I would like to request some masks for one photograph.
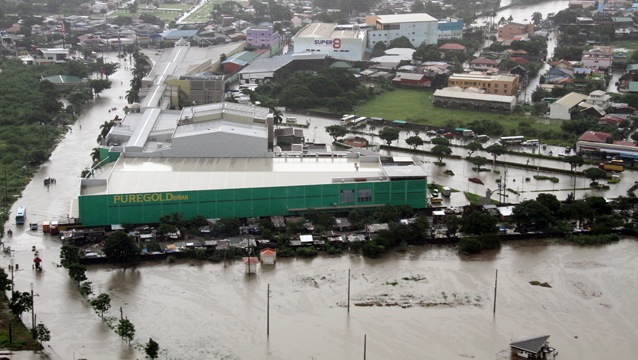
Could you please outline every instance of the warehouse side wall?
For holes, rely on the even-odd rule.
[[[186,218],[202,215],[207,218],[257,217],[279,215],[291,215],[301,211],[307,211],[315,209],[346,209],[363,206],[398,205],[408,205],[414,208],[425,208],[427,204],[427,179],[418,180],[402,180],[387,182],[366,182],[335,184],[260,188],[191,191],[132,194],[84,195],[79,197],[79,214],[81,223],[85,226],[101,226],[126,223],[132,224],[157,223],[161,216],[179,213]]]

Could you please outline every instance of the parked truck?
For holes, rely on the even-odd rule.
[[[598,168],[608,171],[620,172],[624,171],[625,168],[623,164],[615,163],[601,163]]]

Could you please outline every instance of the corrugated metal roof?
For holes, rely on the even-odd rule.
[[[502,102],[510,104],[517,99],[513,96],[497,95],[460,91],[440,90],[436,90],[433,95],[435,97],[439,96],[440,97],[455,98],[467,100],[478,100],[498,102]]]
[[[570,108],[575,106],[586,99],[588,95],[579,94],[581,93],[572,92],[564,96],[552,104],[552,105],[557,104],[569,107]]]

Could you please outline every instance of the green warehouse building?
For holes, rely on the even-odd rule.
[[[406,204],[416,208],[423,208],[427,205],[426,179],[420,167],[387,159],[371,157],[333,157],[211,158],[200,159],[196,158],[129,158],[122,156],[114,163],[102,168],[101,174],[109,174],[103,178],[91,178],[83,181],[96,183],[91,186],[84,185],[79,199],[80,221],[86,226],[97,226],[126,223],[157,223],[161,216],[180,212],[186,219],[200,214],[208,218],[247,217],[281,215],[290,215],[313,210],[345,210],[357,207],[373,207],[387,204],[398,205]]]
[[[423,165],[416,165],[410,157],[392,158],[369,152],[334,151],[327,145],[296,143],[290,148],[279,144],[273,130],[273,119],[268,108],[248,104],[228,103],[213,103],[172,110],[163,105],[166,78],[171,74],[164,74],[171,66],[158,62],[153,69],[165,69],[160,75],[152,73],[146,78],[158,80],[145,89],[146,97],[121,120],[116,122],[100,145],[100,161],[81,181],[80,193],[73,207],[72,216],[86,226],[103,226],[126,223],[133,224],[158,223],[161,216],[179,213],[186,218],[202,215],[207,218],[254,217],[297,214],[314,210],[346,211],[353,208],[366,208],[387,205],[409,205],[414,208],[427,207],[427,178]],[[166,58],[176,58],[169,52]]]

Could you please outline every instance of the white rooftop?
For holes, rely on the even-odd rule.
[[[389,181],[389,177],[425,177],[425,172],[422,166],[417,165],[395,166],[397,165],[383,166],[376,157],[326,157],[224,158],[144,158],[126,157],[124,153],[116,162],[107,165],[95,173],[93,186],[87,182],[82,189],[82,195],[89,195],[183,191],[248,188],[327,184],[345,182],[374,181]]]
[[[425,13],[412,13],[410,14],[381,15],[377,16],[377,22],[384,24],[399,23],[422,22],[435,22],[439,23],[437,19]]]

